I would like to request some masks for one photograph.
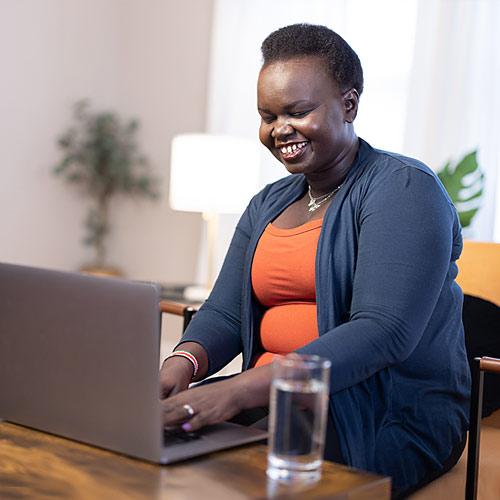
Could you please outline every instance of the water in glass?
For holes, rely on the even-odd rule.
[[[268,464],[268,475],[274,479],[283,479],[287,480],[319,478],[323,454],[326,425],[328,394],[328,379],[320,368],[316,376],[308,368],[302,367],[302,371],[307,370],[303,375],[295,369],[292,374],[290,370],[283,371],[278,368],[271,387],[270,414],[270,430]],[[328,369],[330,363],[324,361]]]

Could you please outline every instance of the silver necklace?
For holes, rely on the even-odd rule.
[[[311,186],[309,186],[308,191],[308,195],[310,200],[308,204],[308,211],[311,213],[317,210],[324,203],[336,194],[341,188],[344,184],[340,184],[340,185],[330,192],[323,195],[317,197],[313,197],[311,193]]]

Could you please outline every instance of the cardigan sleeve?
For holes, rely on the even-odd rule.
[[[258,208],[265,190],[253,198],[238,222],[222,267],[211,293],[205,302],[194,316],[180,342],[192,341],[201,344],[207,352],[209,364],[207,376],[217,372],[242,351],[241,328],[241,312],[242,294],[246,257],[252,231],[257,215]]]
[[[369,187],[357,214],[359,231],[356,261],[353,282],[351,308],[348,321],[326,332],[316,340],[297,351],[303,353],[320,355],[329,358],[332,364],[331,392],[336,392],[356,384],[380,370],[403,361],[408,358],[419,343],[439,299],[443,286],[449,286],[454,277],[452,270],[452,248],[454,233],[459,227],[454,208],[440,185],[433,175],[417,168],[402,167],[394,171],[376,184]],[[329,297],[320,297],[327,301]]]

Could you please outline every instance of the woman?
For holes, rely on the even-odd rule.
[[[214,291],[192,321],[176,353],[165,361],[160,374],[166,425],[181,422],[186,430],[226,420],[248,409],[268,406],[272,353],[295,352],[320,355],[332,361],[329,418],[325,458],[391,476],[396,497],[405,495],[451,468],[462,452],[467,428],[469,380],[461,320],[462,293],[454,280],[462,244],[459,223],[451,201],[433,172],[417,160],[377,150],[355,135],[353,127],[364,79],[358,57],[342,38],[325,27],[301,24],[285,27],[271,34],[262,44],[263,63],[258,82],[258,109],[261,117],[260,140],[292,175],[267,186],[253,198],[238,225]],[[190,382],[200,380],[220,369],[242,351],[244,373],[216,383],[185,390]]]

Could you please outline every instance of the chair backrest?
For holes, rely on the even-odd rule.
[[[465,240],[462,254],[457,263],[459,270],[457,281],[465,294],[476,296],[494,303],[500,307],[500,244],[489,242],[478,242]],[[500,359],[485,357],[474,359],[471,372],[472,376],[469,435],[467,462],[467,474],[465,500],[474,500],[477,495],[477,485],[481,419],[482,415],[484,372],[493,372],[500,373]]]
[[[500,359],[487,357],[475,358],[471,373],[472,377],[471,399],[470,406],[469,440],[468,443],[467,466],[466,488],[465,495],[465,500],[475,500],[477,496],[478,465],[480,444],[480,428],[482,413],[482,400],[483,392],[484,372],[488,372],[500,374]]]
[[[457,277],[457,281],[464,293],[482,298],[490,301],[500,306],[500,243],[470,241],[465,240],[461,257],[457,262],[459,269],[459,273]]]
[[[185,331],[194,314],[198,311],[196,308],[188,305],[167,300],[160,300],[160,311],[163,313],[173,314],[178,316],[182,316],[184,320],[183,323],[183,332]]]

